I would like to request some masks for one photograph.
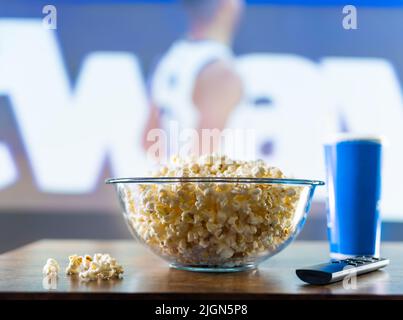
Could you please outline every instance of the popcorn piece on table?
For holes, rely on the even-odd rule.
[[[97,253],[92,257],[88,255],[84,257],[76,255],[69,256],[69,265],[66,270],[66,273],[70,275],[76,275],[78,274],[81,279],[86,280],[95,280],[100,279],[107,280],[111,278],[119,278],[123,271],[123,267],[117,263],[116,259],[112,258],[109,254],[103,254]]]
[[[86,254],[88,255],[85,255],[84,260],[83,258],[84,269],[88,269],[90,267],[90,263],[94,260],[93,259],[90,255]]]
[[[49,258],[43,268],[43,275],[48,276],[57,276],[59,271],[60,271],[60,267],[58,263],[55,259],[51,258]]]
[[[79,275],[81,279],[88,280],[96,280],[98,279],[99,269],[99,265],[95,262],[93,261],[89,263],[89,268],[81,272],[80,273]]]
[[[88,269],[80,273],[80,277],[84,280],[96,280],[98,279],[107,280],[111,278],[119,278],[123,271],[123,267],[116,262],[116,259],[112,258],[109,254],[95,254],[92,262],[90,262]]]
[[[69,264],[67,268],[66,269],[66,274],[69,275],[74,275],[79,274],[82,268],[83,257],[75,254],[70,256],[69,257]]]

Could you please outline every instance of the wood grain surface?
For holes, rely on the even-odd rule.
[[[391,264],[384,269],[357,278],[356,288],[347,289],[340,283],[323,286],[312,286],[304,284],[295,275],[296,268],[323,262],[328,259],[328,247],[326,242],[295,242],[279,254],[261,264],[258,269],[244,272],[219,274],[187,272],[168,268],[168,264],[134,241],[42,240],[7,253],[0,256],[0,299],[160,299],[316,299],[403,299],[403,243],[385,243],[381,250],[383,256],[391,259]],[[56,282],[50,285],[43,281],[42,268],[48,257],[55,258],[64,270],[67,265],[68,254],[93,254],[98,252],[110,253],[125,267],[124,279],[94,282],[82,282],[76,277],[66,276],[62,271]]]

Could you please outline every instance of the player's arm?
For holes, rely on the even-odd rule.
[[[241,79],[234,69],[229,63],[222,61],[217,61],[206,66],[200,73],[196,82],[193,94],[193,102],[199,112],[198,129],[200,138],[202,129],[217,129],[221,130],[225,128],[228,119],[231,113],[240,101],[243,93],[243,89]],[[218,151],[214,148],[211,148],[210,151]]]
[[[242,83],[240,77],[228,62],[218,61],[210,64],[202,70],[197,78],[193,94],[193,101],[199,112],[199,119],[198,128],[201,129],[205,128],[214,129],[214,128],[223,129],[225,126],[229,116],[240,100],[242,95]]]
[[[147,151],[149,147],[155,143],[155,141],[149,140],[147,136],[151,129],[159,129],[160,127],[160,112],[158,108],[153,104],[151,104],[148,119],[144,129],[142,143],[144,150]]]

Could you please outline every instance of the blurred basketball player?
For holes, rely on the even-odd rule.
[[[188,29],[184,38],[174,42],[168,51],[162,58],[157,66],[151,82],[151,95],[152,105],[149,120],[145,129],[144,146],[146,150],[156,141],[151,141],[146,137],[150,129],[157,128],[163,128],[168,130],[167,125],[173,121],[177,121],[181,128],[196,128],[200,134],[201,129],[224,129],[230,114],[240,101],[243,93],[242,82],[233,65],[231,46],[233,36],[243,9],[243,0],[181,0],[182,4],[187,14],[188,20]],[[214,151],[215,146],[208,146],[207,150]]]

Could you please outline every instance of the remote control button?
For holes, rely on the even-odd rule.
[[[363,256],[363,258],[370,259],[372,261],[378,261],[381,259],[371,256]]]
[[[363,259],[359,258],[361,259],[355,259],[352,261],[363,263],[369,263],[373,261],[368,259]]]
[[[358,258],[351,259],[351,261],[360,262],[367,263],[371,263],[377,261],[377,260],[372,259],[374,258],[362,257],[356,257]]]
[[[369,262],[373,260],[370,258],[359,257],[355,259],[357,260],[364,261],[368,261]]]

